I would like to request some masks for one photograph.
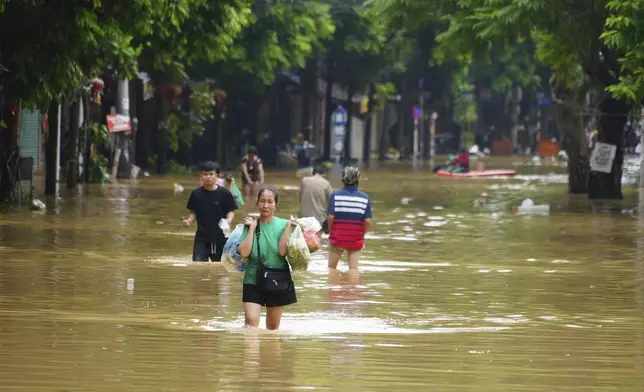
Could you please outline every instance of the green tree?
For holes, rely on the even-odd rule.
[[[608,16],[607,1],[580,2],[576,1],[543,0],[525,1],[497,0],[459,0],[440,5],[427,2],[425,12],[415,9],[414,15],[408,14],[413,20],[415,15],[422,19],[439,16],[449,21],[449,27],[439,40],[444,47],[455,50],[496,45],[503,46],[534,37],[548,39],[539,43],[545,61],[556,73],[563,69],[571,69],[570,59],[576,60],[579,67],[588,78],[588,82],[594,89],[614,92],[622,74],[623,51],[615,46],[607,45],[602,38],[606,23],[612,23]],[[600,99],[599,110],[604,113],[599,122],[599,141],[618,146],[611,173],[592,172],[588,182],[589,198],[622,198],[621,182],[623,155],[622,148],[623,130],[631,104],[622,96],[605,94]],[[393,9],[411,7],[411,0],[393,0]],[[560,81],[562,75],[555,75]],[[613,10],[619,9],[613,4]]]
[[[410,52],[402,33],[390,30],[385,20],[379,16],[375,8],[355,6],[349,3],[335,3],[332,12],[336,28],[335,33],[325,46],[325,56],[327,83],[326,102],[332,102],[332,86],[336,83],[346,88],[347,94],[349,119],[353,113],[352,102],[357,95],[368,91],[369,106],[367,115],[370,116],[376,103],[376,98],[379,91],[388,95],[392,92],[391,85],[386,82],[386,75],[400,71],[404,57]],[[349,158],[351,147],[352,122],[348,121],[343,152],[345,159]],[[330,121],[326,121],[324,151],[326,160],[330,159],[331,147]],[[327,103],[326,119],[330,119],[333,106]],[[370,120],[367,125],[366,141],[370,140]],[[370,155],[366,144],[363,149],[366,158]]]
[[[618,79],[618,83],[608,86],[608,90],[615,96],[624,98],[635,104],[639,104],[644,98],[644,3],[640,0],[609,0],[606,5],[609,12],[606,22],[605,30],[601,37],[608,46],[621,54],[620,61],[622,71]]]
[[[99,74],[106,68],[113,68],[121,78],[130,78],[137,74],[141,64],[161,82],[174,82],[185,79],[185,66],[200,58],[215,61],[226,58],[234,39],[246,25],[250,10],[248,0],[229,0],[214,2],[206,0],[179,0],[171,2],[160,0],[111,1],[105,4],[100,0],[70,0],[62,7],[58,3],[42,0],[0,2],[0,34],[4,37],[16,37],[11,40],[3,40],[0,49],[2,61],[11,72],[5,79],[4,95],[21,100],[24,105],[46,107],[51,102],[59,102],[92,77]],[[6,195],[11,184],[4,182],[0,190],[0,200]],[[3,158],[16,149],[12,145]],[[4,179],[14,177],[4,175]]]
[[[224,61],[196,64],[191,70],[192,77],[201,80],[209,79],[214,81],[215,85],[226,91],[226,122],[232,131],[225,133],[237,139],[228,141],[228,146],[240,153],[239,148],[242,142],[256,144],[260,141],[258,112],[261,104],[266,101],[272,102],[285,93],[276,79],[282,72],[295,71],[305,67],[307,62],[315,52],[320,50],[325,39],[331,36],[335,28],[329,13],[329,6],[318,1],[294,2],[283,0],[269,3],[261,1],[255,2],[250,23],[235,42],[228,58]],[[285,124],[278,122],[274,117],[267,126],[269,139],[263,141],[266,146],[274,146],[284,139],[288,139]],[[268,161],[275,159],[275,152],[273,148],[268,151]],[[247,130],[247,135],[238,131]]]

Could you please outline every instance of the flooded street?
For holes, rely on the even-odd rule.
[[[625,188],[626,201],[615,211],[592,212],[585,197],[568,197],[564,167],[514,166],[521,174],[513,179],[466,180],[434,177],[429,170],[414,172],[396,166],[367,171],[360,187],[372,196],[374,221],[361,265],[360,284],[349,284],[344,260],[338,275],[328,275],[325,249],[317,253],[308,271],[294,273],[299,303],[286,309],[279,333],[243,331],[242,274],[230,274],[217,264],[190,262],[194,229],[183,229],[181,222],[190,188],[197,187],[198,177],[145,179],[136,183],[90,187],[85,195],[62,194],[62,199],[44,215],[27,211],[0,215],[0,391],[284,391],[288,390],[435,391],[640,391],[644,382],[644,217],[625,210],[637,207],[637,189]],[[293,174],[268,173],[266,182],[283,189],[279,215],[297,214],[298,186]],[[529,196],[538,204],[550,204],[550,214],[517,216],[511,208]],[[187,189],[182,195],[173,193],[175,181]],[[247,202],[244,211],[249,212],[254,202]]]

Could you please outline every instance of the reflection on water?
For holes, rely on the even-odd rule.
[[[292,389],[486,391],[639,391],[644,380],[644,217],[621,210],[640,210],[637,193],[627,188],[624,204],[597,207],[565,194],[565,177],[560,168],[526,166],[515,179],[459,180],[434,178],[430,172],[405,173],[403,184],[399,171],[372,170],[362,185],[373,196],[375,223],[365,249],[359,275],[352,274],[343,262],[338,270],[329,274],[324,250],[315,255],[308,271],[295,273],[299,304],[287,308],[280,332],[242,329],[241,274],[228,274],[220,265],[190,263],[192,233],[180,226],[187,195],[175,195],[172,180],[150,178],[138,183],[90,187],[84,196],[66,194],[44,215],[26,211],[3,216],[0,222],[0,391],[283,391]],[[284,191],[280,214],[287,216],[297,211],[297,182],[291,174],[272,174],[267,178]],[[516,216],[511,208],[526,198],[552,206],[549,216]],[[188,190],[198,179],[186,178],[180,181]]]

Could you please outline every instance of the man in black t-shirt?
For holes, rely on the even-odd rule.
[[[220,262],[226,238],[220,226],[220,220],[227,220],[229,227],[234,217],[234,211],[238,208],[230,191],[224,187],[217,186],[216,182],[219,175],[219,167],[213,162],[208,161],[202,164],[201,175],[202,187],[196,189],[191,192],[187,205],[190,214],[183,222],[187,228],[196,220],[198,225],[195,237],[193,252],[193,261],[209,261]]]

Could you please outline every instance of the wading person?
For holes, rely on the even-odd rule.
[[[327,169],[323,167],[316,167],[313,172],[313,176],[303,178],[300,187],[300,206],[299,217],[315,217],[320,223],[325,233],[329,234],[327,219],[327,209],[333,189],[327,178]]]
[[[241,159],[242,180],[244,196],[256,196],[259,190],[262,186],[264,182],[264,173],[262,161],[258,156],[256,147],[250,146],[248,149],[248,154]]]
[[[328,211],[328,223],[330,230],[329,241],[330,247],[328,257],[328,268],[336,269],[339,261],[344,253],[348,254],[349,270],[357,272],[360,254],[365,244],[365,235],[368,231],[372,223],[371,201],[368,195],[358,190],[360,171],[357,167],[348,166],[343,169],[342,180],[345,188],[331,193]]]
[[[227,221],[229,227],[232,222],[237,206],[230,191],[216,184],[219,173],[219,167],[213,162],[208,161],[202,164],[200,177],[202,186],[192,191],[187,204],[187,208],[190,212],[189,216],[183,221],[184,226],[188,227],[197,220],[197,230],[195,236],[193,250],[193,261],[220,261],[226,237],[220,226],[222,220]]]
[[[241,257],[248,257],[248,262],[243,281],[243,298],[245,318],[245,327],[258,327],[263,306],[267,307],[266,326],[267,330],[274,330],[279,328],[284,307],[297,302],[295,290],[288,264],[286,260],[287,244],[293,229],[297,222],[276,217],[275,213],[279,200],[279,196],[276,190],[271,188],[262,188],[259,193],[257,203],[259,218],[247,217],[244,222],[246,227],[240,239],[238,250]]]

